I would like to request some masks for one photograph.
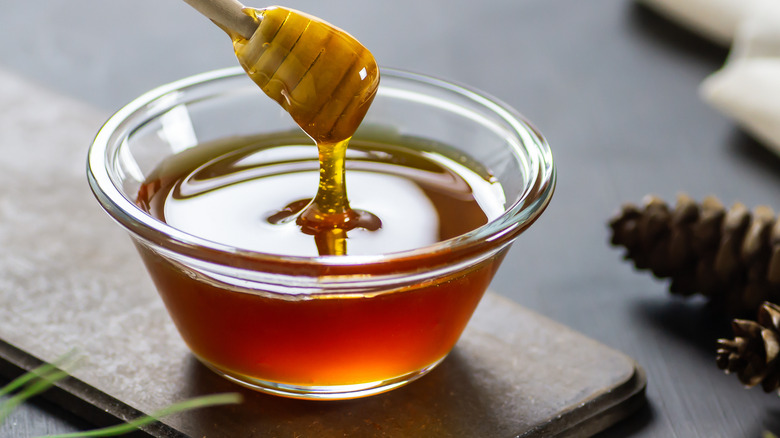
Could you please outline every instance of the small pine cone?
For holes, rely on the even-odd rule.
[[[728,316],[754,314],[763,301],[780,302],[780,224],[771,208],[762,205],[751,212],[740,202],[727,209],[715,197],[707,197],[699,204],[686,195],[679,195],[675,207],[671,207],[658,197],[648,195],[641,206],[627,205],[609,223],[612,232],[611,244],[626,247],[625,258],[633,261],[636,268],[650,270],[657,278],[670,278],[670,292],[685,296],[698,293],[707,297]]]
[[[718,341],[719,347],[717,351],[717,365],[728,373],[736,373],[740,381],[750,388],[760,383],[765,392],[770,392],[780,389],[780,306],[767,302],[759,308],[757,322],[737,319],[733,321],[734,339],[722,339]]]

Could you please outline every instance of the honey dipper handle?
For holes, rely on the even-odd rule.
[[[244,6],[238,0],[183,0],[188,4],[224,29],[229,29],[248,39],[252,36],[257,27],[257,23],[249,16],[242,12]]]

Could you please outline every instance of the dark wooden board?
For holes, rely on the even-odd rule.
[[[0,121],[0,141],[11,153],[0,159],[0,303],[0,354],[6,362],[2,369],[7,377],[54,358],[75,347],[89,358],[72,372],[74,379],[63,382],[51,397],[97,423],[148,413],[184,398],[213,392],[241,391],[246,401],[239,406],[205,409],[164,419],[164,425],[147,429],[155,437],[183,435],[218,437],[251,436],[340,436],[345,433],[361,436],[589,436],[626,416],[643,401],[644,375],[632,359],[489,291],[453,353],[431,374],[399,390],[362,400],[324,403],[288,400],[243,390],[215,375],[192,358],[170,322],[127,237],[98,207],[84,182],[83,161],[85,148],[104,116],[83,105],[42,90],[10,75],[0,73],[1,93],[17,97],[14,113]],[[43,124],[47,130],[31,128]]]
[[[208,409],[181,414],[144,428],[146,434],[156,437],[204,436],[213,437],[264,436],[335,437],[340,436],[423,437],[585,437],[593,435],[629,415],[644,403],[645,373],[629,358],[545,318],[524,309],[493,293],[488,293],[459,345],[439,367],[418,381],[392,392],[360,400],[332,402],[310,402],[278,398],[239,388],[217,376],[193,359],[184,367],[160,376],[139,375],[149,384],[137,388],[141,391],[153,391],[158,379],[171,378],[180,380],[184,392],[192,395],[220,392],[241,392],[245,400],[240,406]],[[138,398],[132,390],[112,394],[98,382],[91,385],[78,378],[68,378],[48,393],[47,398],[98,425],[106,425],[133,418],[151,410],[121,401]],[[39,365],[41,361],[6,343],[0,341],[0,374],[10,379]],[[172,402],[178,397],[159,394]],[[88,374],[88,370],[78,370],[75,375]],[[500,332],[483,331],[486,327]]]

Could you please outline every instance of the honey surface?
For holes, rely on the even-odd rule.
[[[222,143],[201,145],[170,158],[159,166],[140,191],[138,203],[154,216],[181,230],[216,242],[254,251],[290,256],[315,256],[323,254],[315,235],[301,233],[295,218],[307,204],[318,181],[318,159],[303,135],[277,134],[236,140],[233,146]],[[373,231],[362,228],[350,230],[343,249],[345,254],[372,255],[415,249],[467,233],[501,214],[504,208],[499,185],[460,164],[458,158],[431,154],[425,155],[408,146],[355,139],[345,161],[354,184],[353,201],[357,209],[374,213],[382,218],[382,227]]]

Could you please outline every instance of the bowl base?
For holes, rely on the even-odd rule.
[[[446,356],[421,369],[389,379],[364,383],[347,385],[307,386],[289,384],[267,381],[243,375],[225,370],[199,357],[194,356],[203,364],[214,372],[228,380],[255,391],[288,398],[308,400],[343,400],[360,398],[380,394],[405,385],[423,376],[432,370],[446,358]]]

